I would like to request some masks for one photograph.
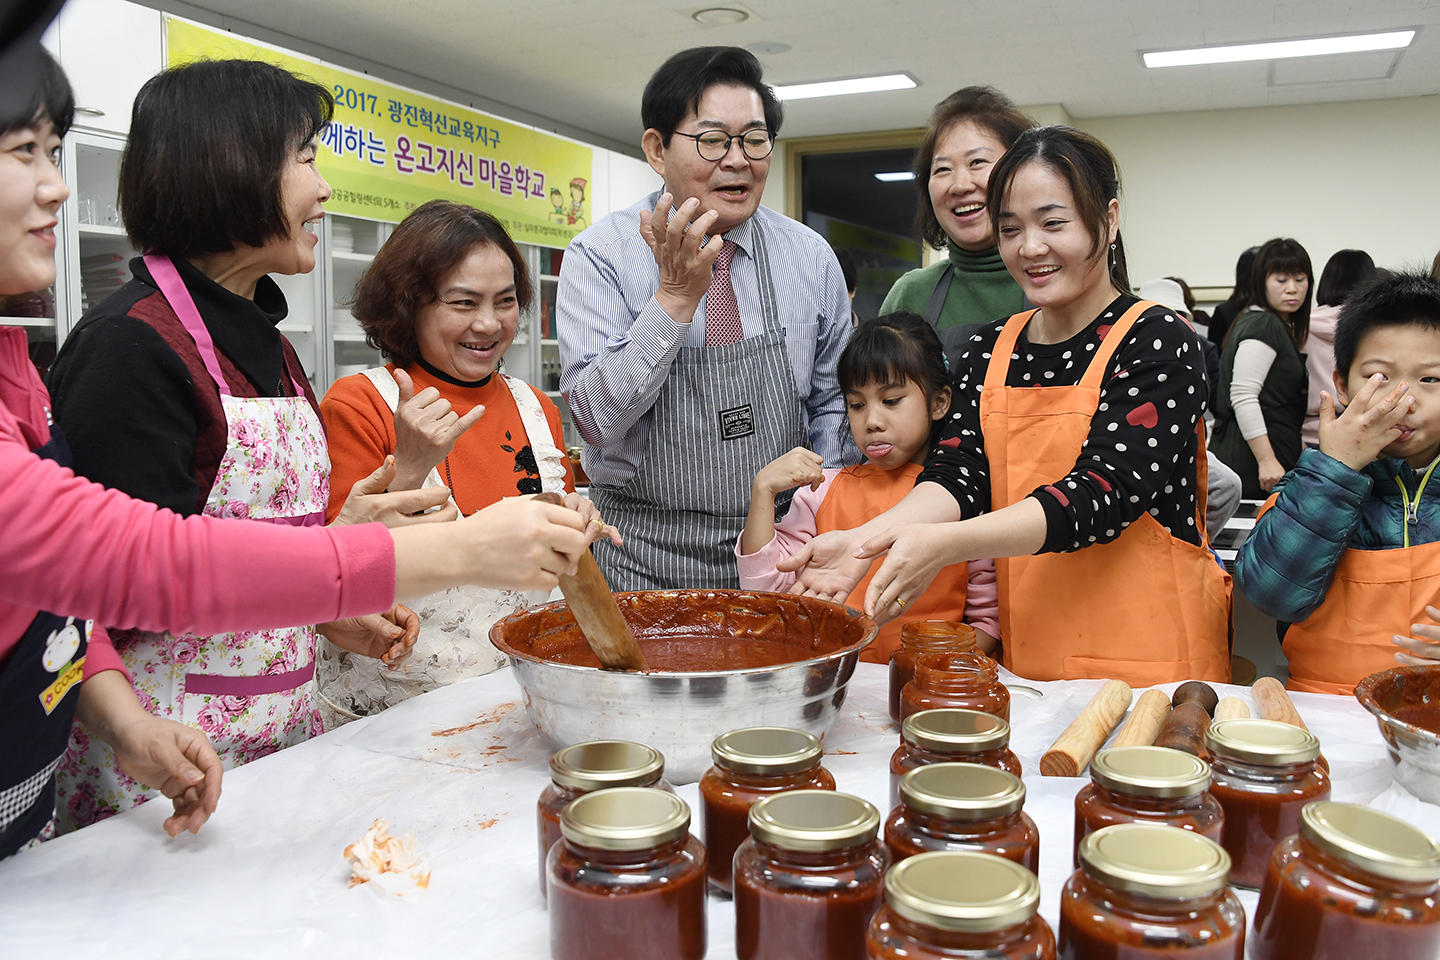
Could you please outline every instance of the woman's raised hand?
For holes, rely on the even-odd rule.
[[[395,414],[397,474],[391,485],[394,490],[419,489],[428,474],[450,454],[458,438],[483,416],[485,408],[478,404],[462,417],[454,412],[449,402],[441,397],[438,390],[430,386],[415,394],[412,380],[404,370],[396,369],[393,376],[399,388],[399,402]]]
[[[708,211],[696,217],[699,201],[693,198],[685,200],[671,218],[672,195],[666,191],[659,198],[654,212],[641,210],[640,234],[654,254],[659,271],[659,286],[655,294],[656,303],[676,322],[690,323],[702,298],[710,287],[714,264],[722,245],[717,237],[706,243],[708,232],[718,218],[718,211]]]
[[[335,519],[328,526],[338,526],[381,521],[388,527],[453,520],[459,516],[457,507],[449,502],[450,490],[444,487],[417,488],[386,492],[397,471],[394,455],[389,455],[371,475],[355,482]]]
[[[607,538],[616,546],[623,546],[623,540],[617,528],[604,522],[598,509],[592,501],[575,493],[568,493],[563,498],[563,505],[577,512],[584,522],[587,544],[594,542],[603,536]]]
[[[885,554],[885,560],[870,582],[864,602],[865,613],[882,624],[898,616],[927,590],[940,571],[949,564],[945,548],[954,537],[954,524],[923,523],[898,526],[866,541],[856,552],[858,556],[869,559]]]

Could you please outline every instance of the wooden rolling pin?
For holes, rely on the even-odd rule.
[[[613,594],[588,547],[580,556],[576,576],[562,575],[558,579],[561,591],[587,642],[605,670],[647,670],[648,666],[631,630],[620,611]],[[555,493],[544,492],[536,495],[535,500],[564,506],[562,498]]]
[[[1214,720],[1218,721],[1230,719],[1246,719],[1251,717],[1249,708],[1244,701],[1236,697],[1225,697],[1219,701],[1214,711]]]
[[[1308,728],[1282,684],[1276,679],[1269,677],[1263,677],[1256,680],[1251,687],[1252,699],[1260,718],[1286,723],[1308,731]],[[1321,754],[1315,763],[1328,774],[1330,768],[1327,759]]]
[[[1171,709],[1170,699],[1161,691],[1152,689],[1144,692],[1135,703],[1127,720],[1111,744],[1111,748],[1129,746],[1147,746],[1152,745]]]
[[[1088,764],[1095,751],[1109,736],[1133,701],[1133,693],[1128,684],[1118,680],[1109,680],[1056,740],[1042,758],[1040,764],[1042,776],[1078,777]]]

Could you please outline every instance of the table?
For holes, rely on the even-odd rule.
[[[0,862],[0,957],[86,957],[482,957],[492,960],[548,957],[548,920],[536,880],[535,801],[548,780],[548,751],[528,721],[510,669],[422,695],[380,714],[226,774],[219,811],[199,835],[167,840],[160,827],[168,804],[151,804]],[[1074,794],[1088,779],[1040,778],[1039,757],[1100,686],[1102,681],[1021,682],[1042,694],[1013,693],[1013,748],[1025,765],[1029,812],[1041,830],[1042,915],[1056,925],[1059,891],[1070,871]],[[1353,699],[1296,693],[1295,704],[1320,740],[1333,769],[1335,799],[1369,803],[1440,835],[1440,807],[1418,801],[1392,780],[1390,764],[1374,721]],[[860,664],[840,719],[826,740],[826,763],[841,788],[886,808],[889,758],[899,739],[887,711],[887,672],[880,665]],[[431,888],[415,901],[392,900],[365,887],[349,888],[342,850],[382,815],[398,833],[416,830],[433,869]],[[733,907],[728,899],[709,897],[710,958],[733,957]],[[697,810],[698,786],[689,783],[676,791]],[[1221,694],[1248,698],[1248,687],[1221,687]],[[1248,915],[1256,894],[1240,892]]]

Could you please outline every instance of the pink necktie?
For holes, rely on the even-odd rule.
[[[732,241],[725,240],[714,264],[712,283],[706,296],[706,346],[718,346],[737,342],[742,339],[743,333],[737,300],[731,280],[731,261],[737,245]]]

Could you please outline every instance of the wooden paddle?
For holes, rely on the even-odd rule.
[[[561,591],[587,642],[604,669],[645,671],[648,665],[591,551],[587,548],[579,558],[576,576],[560,575],[559,582]],[[563,506],[563,499],[555,493],[541,492],[534,499]]]

